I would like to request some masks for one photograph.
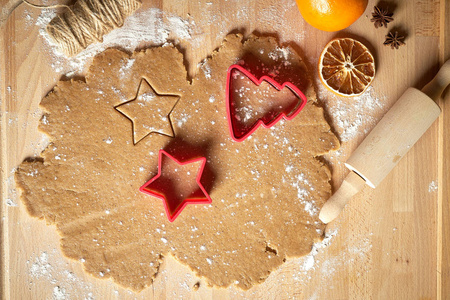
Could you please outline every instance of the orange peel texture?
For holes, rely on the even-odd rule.
[[[315,28],[325,31],[338,31],[347,28],[357,20],[364,12],[368,4],[368,0],[296,0],[299,9],[305,21]]]

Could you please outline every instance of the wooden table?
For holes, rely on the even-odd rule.
[[[24,158],[38,155],[45,143],[37,129],[40,113],[38,105],[42,97],[48,93],[62,75],[52,67],[53,58],[47,49],[35,23],[41,12],[22,3],[2,25],[0,65],[1,89],[1,137],[0,141],[1,163],[1,283],[2,299],[63,299],[121,299],[206,298],[334,299],[450,299],[450,93],[448,89],[439,103],[443,111],[441,116],[376,190],[365,187],[362,193],[354,198],[337,221],[328,226],[335,235],[328,246],[320,249],[316,255],[308,257],[310,266],[305,258],[290,259],[262,284],[244,292],[233,287],[218,290],[207,286],[204,280],[196,278],[188,269],[169,257],[152,286],[137,295],[108,281],[96,279],[84,273],[81,264],[64,258],[59,249],[59,238],[55,228],[28,216],[15,191],[13,176],[14,169]],[[343,32],[331,33],[318,31],[304,22],[293,0],[229,1],[208,0],[190,1],[161,0],[145,1],[143,9],[153,7],[191,22],[191,38],[202,41],[192,46],[189,40],[180,42],[191,75],[195,74],[197,64],[216,48],[228,32],[250,33],[254,31],[275,36],[302,52],[314,78],[318,78],[316,64],[320,52],[331,38],[349,36],[359,39],[371,48],[377,61],[377,73],[370,96],[380,104],[370,111],[351,109],[338,116],[336,110],[343,105],[351,108],[353,100],[334,97],[317,83],[320,101],[326,108],[330,121],[342,140],[342,150],[327,156],[333,171],[333,186],[337,189],[347,172],[342,164],[367,133],[405,90],[409,86],[420,88],[433,77],[440,64],[450,57],[450,2],[445,0],[384,1],[394,12],[394,22],[387,28],[375,29],[370,21],[372,8],[378,2],[370,0],[365,14],[354,24]],[[393,50],[382,45],[387,30],[399,30],[407,35],[406,46]],[[341,138],[346,126],[340,127],[338,121],[352,121],[358,112],[363,123],[353,125],[358,129],[355,134]],[[19,2],[2,0],[2,7],[7,9]],[[201,284],[197,292],[193,287],[199,280]]]

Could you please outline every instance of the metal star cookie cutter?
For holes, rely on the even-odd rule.
[[[231,136],[234,141],[241,142],[248,138],[252,134],[261,126],[268,128],[272,127],[282,119],[291,120],[298,115],[301,110],[303,109],[307,102],[307,98],[295,85],[290,82],[285,82],[281,85],[272,78],[268,76],[263,76],[259,79],[258,79],[246,69],[239,65],[231,65],[227,72],[226,101],[227,117]],[[294,108],[288,112],[281,112],[275,115],[272,119],[266,120],[266,115],[260,118],[248,129],[244,132],[237,132],[235,114],[232,108],[234,101],[234,97],[231,91],[231,82],[233,70],[237,70],[250,79],[256,86],[260,86],[265,81],[279,91],[283,90],[284,86],[288,88],[296,95],[299,100]]]
[[[172,124],[171,115],[179,101],[180,97],[179,95],[163,93],[159,93],[150,83],[147,79],[141,78],[136,96],[135,98],[124,102],[114,106],[114,109],[131,121],[132,125],[133,144],[135,145],[154,132],[168,137],[174,137],[175,135],[174,129]],[[152,127],[155,120],[158,120],[156,128]],[[156,97],[159,101],[153,101]]]
[[[205,167],[206,161],[206,157],[201,157],[187,161],[181,162],[165,151],[161,149],[159,152],[158,161],[158,174],[139,188],[140,192],[156,197],[163,200],[164,206],[168,220],[172,222],[176,219],[184,208],[189,204],[208,204],[212,202],[211,198],[200,181]],[[158,179],[163,177],[163,172],[162,168],[163,162],[163,156],[165,156],[180,166],[182,166],[199,162],[201,163],[198,169],[195,181],[198,187],[198,189],[192,192],[181,200],[177,199],[174,203],[173,195],[169,195],[174,192],[171,185],[172,181],[165,180],[161,187],[155,187],[155,183]],[[153,189],[149,187],[153,185]]]

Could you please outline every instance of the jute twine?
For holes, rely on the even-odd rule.
[[[114,29],[122,26],[126,17],[134,13],[141,5],[141,0],[78,0],[73,6],[59,5],[55,5],[50,7],[65,7],[66,9],[63,13],[58,15],[47,25],[46,30],[49,35],[52,39],[66,55],[72,56],[78,53],[94,42],[102,42],[103,36]],[[41,6],[32,4],[25,0],[22,0],[29,5],[40,8],[49,8],[49,6]]]

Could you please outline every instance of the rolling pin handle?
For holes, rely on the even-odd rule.
[[[336,218],[350,199],[363,188],[366,183],[374,188],[378,183],[382,181],[387,174],[396,165],[398,160],[385,162],[381,170],[376,166],[365,164],[369,152],[371,157],[386,157],[386,151],[391,152],[395,149],[399,154],[397,155],[400,159],[408,150],[404,145],[413,145],[437,118],[440,114],[440,110],[436,103],[444,89],[450,84],[450,60],[447,60],[442,66],[434,78],[423,88],[421,92],[415,89],[408,89],[383,118],[355,151],[345,165],[351,169],[359,170],[357,172],[351,171],[335,194],[325,203],[320,212],[319,219],[326,224],[330,222]],[[409,126],[409,134],[395,138],[396,131],[392,124],[402,127]],[[388,148],[384,147],[384,143],[379,147],[379,136],[384,137],[391,137]],[[420,122],[411,123],[417,115]],[[358,173],[363,174],[367,181],[358,175]],[[393,139],[392,131],[395,134]],[[417,100],[422,100],[422,102],[417,102]],[[399,115],[404,117],[398,118]]]
[[[422,92],[435,101],[437,101],[444,90],[450,83],[450,59],[449,59],[442,65],[440,69],[436,75],[428,84],[423,87]]]
[[[340,187],[331,197],[324,205],[320,211],[319,218],[322,222],[326,224],[330,222],[336,218],[349,200],[363,188],[366,183],[364,179],[357,174],[355,172],[351,171],[344,180]]]

